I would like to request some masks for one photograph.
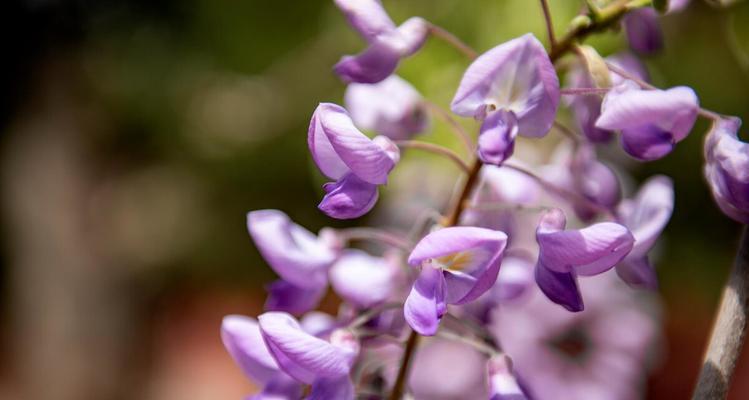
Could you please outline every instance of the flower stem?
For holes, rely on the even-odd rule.
[[[598,95],[607,93],[611,88],[563,88],[559,90],[561,95]]]
[[[355,240],[369,240],[378,242],[402,249],[402,250],[409,251],[413,248],[413,244],[409,241],[396,234],[381,229],[364,227],[360,227],[356,228],[350,228],[338,230],[337,232],[342,241],[347,242]]]
[[[747,329],[747,318],[749,314],[749,227],[744,226],[734,265],[724,289],[721,302],[703,364],[693,396],[693,400],[725,399],[728,393],[731,381],[737,360],[740,355]]]
[[[402,361],[393,389],[389,398],[391,400],[401,400],[402,395],[406,380],[408,376],[408,372],[411,360],[415,349],[418,343],[420,337],[417,332],[412,330],[407,340]]]
[[[409,140],[404,141],[394,141],[394,143],[400,147],[418,149],[422,150],[443,156],[449,159],[462,169],[466,173],[471,172],[469,167],[458,154],[451,150],[442,146],[435,144],[426,142]]]
[[[424,106],[430,110],[435,115],[451,126],[452,130],[461,141],[468,153],[473,153],[474,147],[473,140],[463,128],[450,114],[450,113],[436,104],[428,101],[423,101]]]
[[[450,32],[439,26],[430,23],[429,28],[429,33],[436,38],[438,38],[444,41],[462,53],[470,59],[475,59],[479,54],[472,48],[466,44],[456,36]]]
[[[557,45],[553,25],[551,14],[549,9],[548,0],[540,0],[544,17],[545,24],[548,37],[551,49],[554,49]]]

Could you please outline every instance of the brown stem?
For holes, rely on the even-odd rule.
[[[450,113],[438,105],[428,101],[423,101],[424,106],[430,110],[435,115],[440,118],[452,128],[452,130],[461,141],[468,153],[473,153],[474,149],[473,141],[469,134],[463,128],[450,114]]]
[[[471,172],[468,166],[460,156],[451,150],[442,146],[435,144],[426,142],[409,140],[405,140],[403,141],[394,141],[394,143],[400,147],[417,149],[422,150],[446,157],[453,162],[465,172]]]
[[[540,0],[544,16],[545,23],[548,37],[550,44],[550,48],[553,49],[557,46],[553,25],[551,14],[549,9],[548,0]]]
[[[393,389],[389,398],[391,400],[400,400],[402,396],[403,391],[408,374],[411,359],[420,337],[417,332],[412,330],[408,338],[404,352],[403,358],[401,364]]]
[[[720,306],[695,390],[692,400],[703,400],[726,399],[737,360],[741,352],[747,328],[747,317],[749,313],[749,229],[746,225],[743,230],[734,265],[724,289]]]
[[[446,42],[456,49],[461,52],[465,55],[470,59],[475,59],[479,54],[472,48],[466,44],[453,34],[441,27],[430,23],[429,30],[430,34],[435,37],[440,39]]]

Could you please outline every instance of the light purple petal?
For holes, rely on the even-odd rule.
[[[533,283],[534,279],[533,265],[532,261],[525,257],[517,256],[508,256],[504,258],[497,280],[492,290],[492,294],[498,302],[502,302],[519,298],[526,292]]]
[[[364,129],[371,130],[395,140],[408,140],[414,135],[422,132],[428,127],[428,118],[422,103],[421,95],[406,81],[395,75],[392,75],[386,79],[376,84],[365,84],[351,83],[347,88],[344,97],[346,106],[356,126]]]
[[[353,174],[347,174],[343,178],[336,182],[326,183],[323,187],[326,193],[318,207],[322,211],[327,215],[333,218],[340,219],[353,219],[362,216],[370,211],[376,203],[378,198],[378,186],[363,181]]]
[[[330,245],[302,227],[293,223],[286,214],[277,210],[259,210],[248,213],[247,218],[248,230],[260,253],[272,268],[285,280],[299,287],[312,288],[319,288],[327,284],[327,269],[336,260],[337,253]]]
[[[451,103],[451,110],[461,116],[483,118],[492,111],[502,109],[514,112],[517,117],[520,135],[535,137],[544,136],[550,129],[556,114],[559,101],[559,83],[554,67],[540,42],[530,33],[502,44],[479,56],[466,70],[456,94]]]
[[[661,129],[654,125],[646,125],[641,127],[631,128],[622,130],[621,135],[621,143],[623,150],[633,157],[639,160],[648,161],[656,160],[665,156],[671,152],[675,146],[675,141],[671,133]]]
[[[278,280],[267,286],[268,296],[264,307],[265,311],[282,311],[297,315],[300,315],[316,308],[326,291],[326,286],[322,286],[310,288],[299,287],[283,280]]]
[[[326,313],[319,311],[313,311],[305,314],[300,320],[300,325],[304,331],[314,336],[320,337],[331,331],[337,327],[337,322],[334,317]]]
[[[621,52],[605,58],[607,62],[623,70],[629,74],[646,82],[650,81],[650,77],[645,65],[640,60],[637,56],[629,52]],[[613,72],[610,72],[611,81],[613,86],[617,86],[627,79]]]
[[[264,385],[280,372],[278,366],[268,350],[263,340],[257,321],[253,318],[236,315],[229,315],[223,318],[221,329],[221,338],[228,352],[245,374],[258,384]]]
[[[448,277],[448,296],[450,303],[459,304],[474,300],[493,286],[496,281],[499,271],[503,253],[507,243],[507,235],[500,231],[474,227],[449,227],[431,233],[422,239],[415,247],[408,259],[409,265],[419,265],[427,261],[450,271],[452,276]],[[473,285],[466,285],[469,280],[473,280]],[[452,288],[452,281],[456,281],[456,286]],[[457,293],[462,294],[456,297]]]
[[[329,103],[321,103],[314,113],[308,136],[308,144],[314,160],[322,172],[331,179],[338,180],[350,171],[363,181],[373,184],[386,184],[388,174],[395,164],[391,157],[378,145],[356,128],[346,110],[337,105]]]
[[[312,384],[315,379],[328,377],[333,378],[341,377],[348,374],[359,350],[347,345],[335,345],[304,332],[298,322],[290,314],[278,312],[267,312],[258,317],[261,332],[270,352],[276,360],[280,368],[293,377],[305,383]]]
[[[616,266],[616,273],[622,280],[631,286],[654,290],[658,289],[658,280],[655,270],[648,260],[647,256],[637,258],[633,257],[628,257]]]
[[[660,25],[657,11],[650,7],[643,7],[631,11],[626,14],[623,20],[624,25],[630,47],[636,52],[647,55],[655,53],[663,48],[663,34]]]
[[[513,113],[504,110],[500,110],[489,115],[481,126],[478,141],[478,156],[482,162],[498,166],[513,154],[515,141],[518,130],[517,121]]]
[[[345,82],[367,83],[371,84],[380,82],[392,74],[396,69],[401,58],[401,50],[392,46],[388,41],[379,40],[374,42],[366,49],[362,52],[354,56],[344,56],[334,67],[335,73]]]
[[[561,210],[553,209],[543,215],[539,224],[536,235],[539,246],[539,263],[554,271],[564,273],[573,271],[577,274],[586,276],[599,274],[613,267],[629,253],[633,246],[634,238],[628,229],[624,226],[616,223],[606,222],[595,224],[579,230],[564,230],[566,220]]]
[[[391,295],[396,274],[392,264],[384,258],[372,256],[363,251],[351,249],[344,252],[330,270],[330,281],[333,288],[343,299],[359,307],[366,308],[371,307],[387,299]]]
[[[629,228],[635,239],[634,247],[628,256],[634,258],[645,256],[654,245],[658,237],[668,222],[672,214],[674,205],[674,193],[673,182],[667,176],[659,175],[651,178],[643,184],[636,196],[631,202],[623,202],[619,208],[620,222]]]
[[[705,174],[710,185],[712,193],[718,205],[724,213],[738,222],[749,223],[749,145],[739,139],[737,133],[741,125],[741,120],[734,117],[721,120],[714,123],[705,145],[705,153],[706,159]]]
[[[518,383],[512,371],[511,360],[505,355],[499,355],[491,358],[487,364],[490,389],[490,395],[489,400],[529,400]]]
[[[445,282],[441,269],[428,265],[424,265],[407,298],[404,305],[404,316],[408,324],[417,332],[422,335],[429,336],[435,335],[439,326],[439,321],[447,310],[445,299]]]
[[[372,41],[379,35],[383,33],[395,30],[395,25],[386,12],[379,0],[335,0],[336,6],[343,12],[351,26],[364,38],[368,41]]]
[[[412,17],[403,22],[397,29],[400,41],[401,51],[403,57],[409,56],[415,53],[424,45],[429,33],[429,23],[421,17]]]
[[[267,383],[261,392],[246,399],[249,400],[296,400],[300,398],[302,394],[302,385],[298,382],[284,373],[279,371],[276,376]]]
[[[596,157],[594,146],[578,146],[570,163],[570,171],[573,182],[573,189],[592,203],[606,209],[611,209],[618,204],[621,199],[621,192],[618,178],[614,172],[606,165],[600,162]],[[574,208],[577,215],[584,221],[592,219],[600,211],[584,204],[576,203]]]
[[[539,261],[535,269],[535,278],[539,287],[546,296],[553,302],[561,305],[569,311],[574,312],[582,311],[584,308],[582,297],[577,283],[577,279],[573,272],[556,272],[548,268]]]
[[[353,384],[348,376],[336,378],[324,378],[316,380],[312,385],[311,395],[304,400],[353,400],[355,397],[355,389]]]

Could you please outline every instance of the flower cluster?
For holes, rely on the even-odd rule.
[[[429,36],[445,38],[464,51],[467,47],[441,29],[416,16],[396,26],[378,0],[338,0],[334,2],[369,46],[357,56],[345,56],[333,69],[348,85],[343,106],[322,102],[312,115],[306,140],[314,163],[329,180],[318,208],[333,219],[354,219],[372,210],[391,173],[397,173],[402,148],[430,150],[457,164],[467,176],[448,213],[437,218],[415,218],[408,234],[377,228],[322,229],[316,236],[277,210],[250,211],[247,218],[248,231],[257,248],[280,279],[269,286],[265,313],[256,318],[228,315],[222,324],[222,339],[242,371],[263,389],[253,399],[303,399],[400,398],[409,393],[417,399],[482,398],[494,399],[637,398],[650,362],[647,355],[658,337],[657,304],[652,291],[658,287],[657,274],[648,255],[672,215],[675,187],[667,176],[652,176],[635,191],[622,185],[627,172],[597,158],[597,145],[619,136],[622,151],[642,162],[664,157],[689,134],[699,114],[714,119],[706,144],[706,175],[720,208],[734,219],[749,224],[749,146],[736,137],[741,121],[703,110],[694,91],[684,86],[661,90],[649,84],[647,72],[634,54],[622,53],[603,59],[591,48],[571,52],[563,89],[555,63],[565,45],[551,41],[551,52],[531,33],[509,40],[471,59],[449,107],[454,115],[477,120],[476,137],[469,137],[449,112],[427,102],[410,83],[393,74],[400,62],[420,49]],[[622,20],[634,50],[650,53],[659,43],[656,10],[646,6],[607,14]],[[446,117],[474,154],[468,162],[448,148],[413,139],[430,127],[430,111]],[[552,155],[531,148],[544,163],[534,166],[513,157],[519,135],[537,141],[555,130],[565,134]],[[341,304],[336,315],[314,311],[330,287]],[[561,105],[570,109],[576,128],[567,128],[558,112]],[[372,241],[380,247],[354,247],[356,241]],[[673,0],[669,13],[684,6]]]

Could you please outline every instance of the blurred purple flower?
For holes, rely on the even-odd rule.
[[[598,223],[579,230],[565,230],[566,220],[563,212],[558,209],[551,209],[542,216],[535,234],[539,245],[539,255],[536,267],[536,282],[549,299],[575,313],[584,309],[583,301],[578,287],[577,275],[591,276],[600,274],[612,268],[628,254],[633,247],[634,237],[625,226],[610,222]]]
[[[410,18],[397,28],[378,0],[336,0],[335,3],[347,18],[350,24],[368,43],[369,47],[361,53],[355,56],[344,56],[334,67],[335,72],[346,82],[375,83],[382,81],[393,73],[401,59],[411,55],[420,49],[427,38],[429,25],[426,21],[418,17]]]
[[[318,208],[333,218],[344,219],[355,218],[365,214],[373,207],[377,199],[377,185],[387,183],[388,175],[399,159],[399,150],[390,140],[383,136],[370,139],[356,128],[345,109],[337,105],[329,103],[321,103],[314,112],[308,132],[308,145],[314,161],[323,174],[337,182],[326,184],[324,188],[327,193]]]
[[[540,400],[570,399],[583,400],[614,399],[626,400],[640,398],[647,371],[653,362],[659,331],[656,315],[658,308],[654,298],[642,292],[630,291],[610,273],[598,276],[581,282],[581,289],[585,294],[588,307],[581,313],[567,313],[549,302],[539,291],[535,290],[526,302],[509,304],[494,311],[490,329],[512,359],[514,369],[533,398]]]
[[[542,137],[549,131],[555,117],[560,97],[559,83],[554,67],[541,43],[530,33],[497,46],[478,57],[466,70],[451,105],[452,111],[459,115],[484,120],[493,112],[503,110],[514,113],[517,120],[519,134],[531,137]]]
[[[575,202],[573,206],[575,213],[582,221],[589,221],[597,215],[600,208],[612,210],[621,200],[621,191],[619,181],[612,169],[597,159],[594,146],[590,145],[581,145],[576,150],[569,162],[569,189],[579,194],[591,203],[599,207],[598,209],[586,203]]]
[[[303,314],[317,307],[317,306],[327,290],[327,284],[311,287],[300,287],[281,279],[273,282],[266,287],[268,294],[264,307],[265,311],[283,311],[298,315]]]
[[[385,258],[372,256],[360,250],[351,249],[344,251],[339,259],[330,270],[330,281],[335,292],[348,302],[360,308],[368,308],[381,303],[391,296],[397,283],[399,269],[398,265]]]
[[[609,130],[621,130],[621,140],[624,150],[635,158],[648,161],[661,158],[672,151],[675,145],[689,134],[695,122],[699,108],[697,96],[690,87],[678,87],[665,90],[642,90],[635,82],[625,81],[608,92],[604,99],[601,110],[601,114],[596,123],[596,127]]]
[[[663,48],[663,33],[660,25],[658,13],[654,8],[648,7],[644,7],[630,11],[624,16],[623,23],[629,44],[632,49],[640,54],[649,55],[657,52]]]
[[[419,242],[409,256],[408,264],[420,267],[420,273],[404,305],[404,315],[410,326],[420,334],[430,336],[436,333],[440,320],[446,311],[447,304],[462,304],[475,300],[493,286],[497,279],[503,254],[507,241],[507,236],[503,232],[473,227],[449,227],[430,233]]]
[[[498,355],[491,358],[487,364],[490,388],[490,395],[489,400],[528,400],[529,398],[518,382],[512,371],[512,361],[505,355]]]
[[[485,163],[499,166],[508,158],[513,154],[515,141],[518,130],[517,120],[514,113],[504,110],[500,110],[487,116],[486,120],[482,123],[479,134],[478,141],[478,156],[481,161]]]
[[[640,286],[645,288],[656,289],[658,284],[657,277],[648,257],[648,253],[652,248],[671,217],[674,205],[674,193],[673,184],[670,178],[660,175],[649,179],[642,186],[634,199],[625,200],[618,206],[618,214],[620,222],[631,230],[635,240],[632,250],[616,267],[616,271],[620,278],[632,286]]]
[[[749,224],[749,144],[740,140],[738,136],[738,131],[741,125],[741,119],[734,117],[715,121],[705,143],[705,155],[706,161],[705,174],[716,202],[725,215],[743,224]]]
[[[438,337],[425,342],[419,348],[415,354],[409,380],[409,386],[415,399],[434,400],[477,399],[488,399],[488,385],[486,373],[486,356],[479,352],[474,348],[464,343],[442,339]]]
[[[396,75],[393,75],[376,84],[363,84],[353,83],[348,85],[344,97],[346,106],[356,126],[360,128],[370,130],[394,140],[408,140],[415,134],[422,133],[428,126],[429,120],[420,95],[409,83]]]

